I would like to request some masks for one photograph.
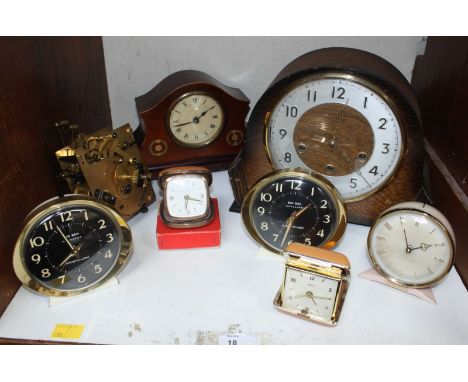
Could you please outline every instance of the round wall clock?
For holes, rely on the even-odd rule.
[[[283,69],[258,102],[253,111],[248,124],[248,135],[242,156],[231,171],[231,178],[244,178],[248,189],[260,177],[273,169],[298,167],[315,172],[327,178],[338,190],[347,204],[350,222],[370,224],[380,212],[396,202],[414,199],[421,188],[422,174],[423,145],[420,129],[419,109],[410,85],[398,70],[382,58],[366,52],[347,48],[330,48],[311,52],[295,60]],[[243,198],[239,187],[233,187],[237,198]],[[239,183],[239,179],[233,179],[233,184]]]
[[[332,184],[320,175],[313,175],[309,172],[301,169],[286,169],[272,172],[257,182],[251,189],[244,200],[241,211],[242,219],[244,224],[252,238],[261,245],[276,253],[280,253],[290,242],[297,242],[317,247],[331,248],[336,245],[344,233],[346,225],[346,211],[341,197]]]
[[[245,121],[250,101],[239,89],[227,87],[206,73],[193,70],[184,70],[172,74],[167,77],[146,94],[136,98],[136,104],[140,119],[140,125],[134,133],[143,159],[152,173],[153,179],[157,179],[157,174],[165,168],[182,165],[200,165],[213,170],[225,170],[239,154],[245,137]]]
[[[131,249],[131,232],[125,221],[113,210],[90,197],[74,195],[69,195],[64,197],[51,199],[35,208],[28,216],[15,246],[13,259],[14,269],[17,276],[26,287],[42,294],[52,296],[69,296],[84,293],[101,285],[117,274],[127,262]]]

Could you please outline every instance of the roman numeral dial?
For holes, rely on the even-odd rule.
[[[440,212],[432,207],[421,203],[410,202],[401,204],[401,209],[398,204],[382,215],[371,229],[368,240],[369,248],[369,255],[376,269],[391,281],[402,285],[416,287],[425,287],[441,280],[449,271],[453,262],[454,242],[450,233],[451,229],[449,224]]]
[[[192,147],[199,147],[207,145],[216,139],[221,132],[224,124],[224,115],[223,110],[219,102],[214,98],[208,95],[201,93],[190,93],[182,97],[174,103],[169,112],[168,128],[176,142],[183,146]]]

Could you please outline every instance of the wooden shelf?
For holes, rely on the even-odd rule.
[[[239,214],[227,212],[233,198],[226,172],[214,173],[212,195],[219,200],[222,231],[221,247],[216,248],[189,250],[158,250],[156,246],[156,225],[157,203],[151,206],[148,213],[139,215],[130,221],[134,243],[134,253],[127,266],[119,276],[119,285],[49,307],[48,299],[20,288],[0,320],[0,337],[11,339],[48,341],[56,324],[79,324],[85,327],[81,339],[66,342],[117,344],[217,344],[220,337],[228,333],[239,333],[259,344],[468,344],[468,306],[467,291],[454,268],[445,280],[433,289],[438,303],[433,305],[403,292],[359,277],[360,273],[371,267],[366,252],[367,227],[349,224],[343,240],[336,249],[349,257],[352,268],[350,287],[338,326],[333,328],[325,327],[291,317],[275,310],[272,301],[280,285],[284,267],[284,259],[277,255],[259,255],[257,246],[245,233]]]

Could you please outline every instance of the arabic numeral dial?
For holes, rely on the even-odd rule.
[[[267,127],[267,138],[268,154],[275,168],[303,168],[311,170],[324,176],[333,183],[346,201],[361,199],[368,196],[383,186],[391,179],[399,164],[402,152],[402,134],[399,122],[392,108],[381,93],[374,91],[357,81],[343,78],[326,78],[316,79],[312,76],[309,80],[287,89],[271,112]]]
[[[283,170],[274,172],[268,177],[262,180],[250,190],[246,197],[242,211],[242,219],[252,236],[262,245],[276,252],[280,251],[291,242],[298,242],[313,246],[325,245],[331,240],[335,240],[337,235],[342,235],[344,210],[341,198],[333,190],[333,186],[322,177],[311,176],[308,172]]]
[[[21,265],[25,271],[17,275],[25,284],[41,293],[49,295],[68,295],[82,293],[89,289],[100,285],[111,272],[121,267],[124,261],[118,262],[124,243],[122,229],[128,229],[126,223],[118,221],[117,215],[111,210],[85,198],[83,200],[76,196],[66,196],[62,198],[57,198],[58,202],[50,201],[50,207],[46,204],[43,210],[39,209],[30,224],[25,226],[23,234],[18,241],[14,256],[22,259]],[[125,240],[125,245],[131,245]]]

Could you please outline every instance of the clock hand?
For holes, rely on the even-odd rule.
[[[336,153],[342,157],[345,162],[348,166],[349,169],[353,172],[354,172],[354,169],[350,162],[343,154],[340,150],[336,150]],[[366,182],[370,189],[372,187],[371,185],[363,175],[361,171],[362,170],[359,170],[355,172]]]
[[[58,225],[54,222],[55,227],[63,238],[68,245],[71,249],[73,251],[75,251],[75,246],[73,246],[61,230]]]
[[[64,266],[68,261],[68,260],[74,256],[76,256],[76,254],[73,250],[59,265],[59,267],[61,270]]]
[[[308,209],[311,205],[311,203],[309,203],[309,204],[301,209],[302,210],[297,211],[293,218],[295,220]]]
[[[194,123],[193,122],[193,119],[192,121],[184,123],[178,124],[179,125],[174,125],[172,126],[173,128],[176,127],[184,126],[190,124]]]
[[[332,300],[332,298],[331,297],[319,296],[314,295],[312,296],[311,297],[310,292],[308,292],[305,294],[296,295],[293,297],[298,298],[307,297],[315,299],[328,300]]]
[[[316,301],[315,301],[313,292],[309,291],[306,292],[306,297],[311,298],[315,305],[317,305]]]
[[[356,173],[366,182],[370,189],[372,187],[370,183],[367,180],[362,174],[361,170],[356,171]]]
[[[196,117],[195,118],[199,120],[201,118],[206,115],[208,111],[212,110],[215,106],[212,106],[212,107],[206,110],[202,113],[201,112],[200,116]]]
[[[196,199],[191,197],[187,195],[187,198],[185,199],[199,202],[204,202],[202,200]]]
[[[281,246],[283,246],[287,236],[294,222],[297,218],[299,216],[307,210],[311,205],[311,203],[309,204],[301,209],[302,210],[294,211],[287,220],[287,227],[284,234],[281,244]]]
[[[411,247],[408,243],[406,232],[405,228],[404,230],[403,228],[405,238],[406,246],[406,253],[411,253],[411,252],[414,248]]]
[[[330,145],[333,147],[335,147],[336,142],[336,138],[337,138],[344,120],[345,113],[344,112],[348,106],[349,98],[348,98],[344,107],[338,111],[339,116],[339,120],[336,128],[331,141],[330,140]]]
[[[281,243],[281,247],[283,247],[285,241],[287,236],[288,236],[290,230],[294,221],[293,216],[296,212],[296,210],[287,220],[286,222],[287,224],[285,232],[283,236],[282,242]]]
[[[63,268],[66,263],[67,263],[69,259],[73,257],[78,257],[76,258],[80,259],[82,258],[79,252],[82,248],[83,244],[84,245],[88,238],[92,236],[92,232],[87,234],[77,246],[75,246],[71,253],[59,264],[59,268]]]
[[[411,247],[411,251],[418,249],[423,249],[421,250],[426,251],[429,247],[433,246],[425,243],[420,243],[420,246],[418,247]]]

